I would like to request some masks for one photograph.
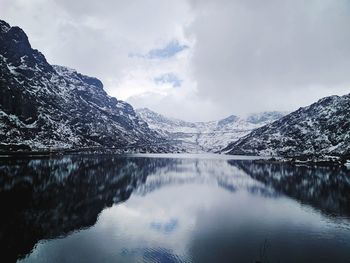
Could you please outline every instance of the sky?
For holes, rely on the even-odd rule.
[[[231,115],[245,115],[250,113],[273,110],[292,111],[302,106],[306,106],[325,96],[346,94],[350,92],[350,0],[344,0],[180,0],[73,0],[0,0],[0,18],[15,26],[19,26],[27,33],[32,47],[41,51],[50,63],[71,67],[84,74],[97,77],[102,80],[108,94],[132,104],[135,108],[146,107],[168,116],[191,121],[205,121],[218,119]]]

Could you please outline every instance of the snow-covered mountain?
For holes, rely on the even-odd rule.
[[[350,155],[350,94],[343,96],[334,96],[326,97],[307,107],[301,108],[268,125],[255,130],[240,140],[233,142],[224,149],[225,153],[233,154],[295,156],[302,155],[317,155],[321,154],[344,155]]]
[[[149,128],[147,124],[139,118],[129,104],[107,95],[103,88],[102,82],[95,78],[83,75],[72,69],[60,66],[53,66],[48,63],[43,55],[38,50],[32,49],[27,37],[23,30],[18,27],[12,27],[0,19],[0,150],[11,150],[22,149],[29,150],[92,147],[109,147],[119,149],[131,149],[162,152],[168,150],[168,145],[162,136]]]
[[[140,118],[144,120],[150,127],[164,136],[169,138],[182,148],[189,152],[213,152],[218,151],[227,146],[230,142],[235,141],[251,132],[252,130],[272,122],[280,118],[286,114],[282,112],[265,112],[257,114],[252,114],[245,118],[240,117],[233,115],[219,121],[201,122],[189,122],[173,118],[169,118],[150,110],[146,108],[135,109]]]

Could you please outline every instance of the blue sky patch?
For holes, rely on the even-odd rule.
[[[174,41],[169,42],[165,47],[157,49],[153,49],[148,52],[146,56],[146,57],[151,59],[164,58],[169,58],[186,49],[189,48],[187,45],[183,45],[178,42],[177,40],[172,40]]]
[[[135,53],[129,53],[128,57],[135,57],[151,59],[163,59],[170,58],[174,56],[178,53],[188,48],[189,48],[189,46],[181,44],[180,44],[178,40],[174,40],[170,42],[165,46],[161,48],[152,49],[145,54]]]
[[[164,74],[154,78],[154,82],[157,84],[164,84],[168,83],[172,85],[174,87],[180,87],[182,83],[182,80],[177,77],[174,73],[168,73]]]

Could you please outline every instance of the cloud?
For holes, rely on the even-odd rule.
[[[350,48],[348,44],[350,40],[350,1],[313,0],[307,1],[297,0],[279,1],[275,0],[261,1],[257,0],[245,1],[237,0],[235,1],[191,1],[195,16],[194,22],[188,27],[188,34],[193,35],[196,40],[193,53],[192,67],[195,74],[194,78],[198,81],[198,95],[204,98],[209,98],[222,108],[222,112],[230,113],[226,109],[236,113],[267,109],[290,110],[310,103],[323,96],[334,94],[343,94],[348,92],[350,71]]]
[[[100,78],[109,94],[128,101],[136,107],[146,106],[168,115],[189,120],[207,120],[221,118],[229,115],[268,110],[293,110],[301,106],[307,105],[324,96],[335,94],[341,95],[349,92],[350,60],[350,2],[346,0],[287,0],[283,1],[275,0],[224,0],[220,1],[206,0],[190,0],[168,1],[161,0],[129,1],[106,0],[102,3],[92,0],[78,1],[58,0],[0,0],[0,16],[12,25],[18,25],[26,31],[33,47],[42,51],[50,63],[69,66],[83,73]],[[135,57],[129,54],[142,54]]]

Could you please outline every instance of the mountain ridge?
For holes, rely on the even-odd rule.
[[[335,155],[350,155],[350,94],[340,96],[336,95],[325,97],[306,107],[302,107],[274,122],[263,127],[259,128],[237,141],[233,142],[226,147],[223,152],[230,154],[259,155],[290,156],[317,155],[322,155],[326,154]]]
[[[146,108],[141,108],[136,110],[138,116],[142,119],[153,129],[164,136],[169,138],[182,148],[186,149],[190,152],[216,152],[227,146],[232,140],[237,140],[255,129],[282,117],[286,113],[277,111],[252,114],[245,118],[239,117],[234,114],[220,120],[204,122],[189,122],[174,118],[170,118]],[[247,121],[251,119],[253,121]]]

